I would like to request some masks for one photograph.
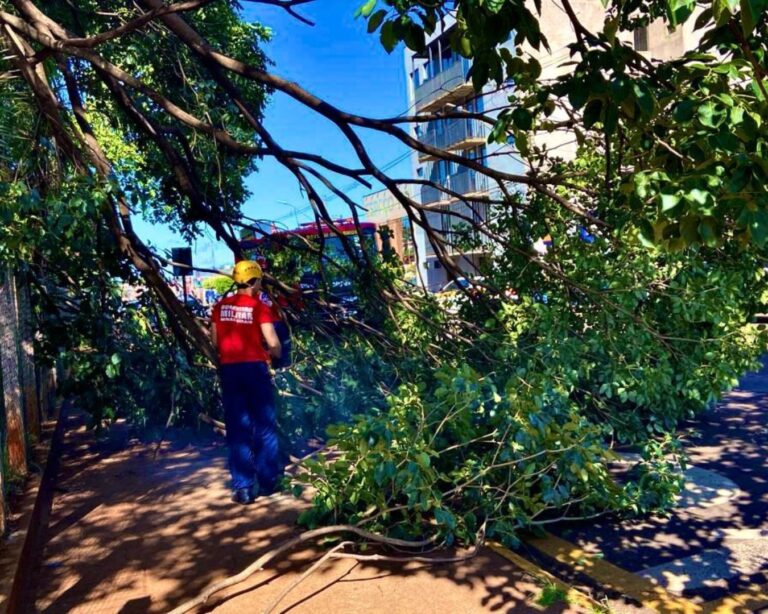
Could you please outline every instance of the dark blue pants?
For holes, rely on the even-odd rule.
[[[231,476],[233,489],[251,488],[257,479],[261,492],[271,492],[275,487],[281,473],[279,458],[274,390],[266,362],[248,362],[221,365],[220,372]]]

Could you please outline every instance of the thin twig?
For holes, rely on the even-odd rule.
[[[224,589],[244,581],[256,572],[262,570],[270,561],[301,544],[323,537],[352,533],[368,541],[407,548],[418,549],[434,543],[434,538],[425,540],[413,541],[385,537],[359,528],[352,525],[334,525],[318,529],[307,531],[283,543],[264,554],[238,574],[216,583],[205,590],[198,596],[182,604],[168,614],[183,614],[200,605],[205,604],[212,595]]]

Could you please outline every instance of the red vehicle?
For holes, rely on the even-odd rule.
[[[343,246],[339,233],[347,238],[349,242],[359,249],[361,234],[365,243],[370,241],[370,245],[379,246],[380,241],[377,232],[376,224],[368,222],[360,222],[359,229],[352,219],[341,219],[334,223],[335,228],[314,222],[306,223],[293,230],[282,231],[274,229],[268,232],[245,229],[241,235],[241,247],[248,252],[252,252],[264,257],[270,252],[288,245],[303,237],[319,245],[319,237],[323,236],[323,251],[330,259],[339,254],[344,254],[343,258],[348,258]]]
[[[357,311],[357,298],[354,293],[350,267],[351,259],[339,233],[345,238],[349,248],[362,258],[364,249],[371,255],[376,254],[383,245],[376,224],[362,221],[359,226],[349,218],[335,221],[334,227],[314,222],[303,224],[296,229],[283,231],[278,230],[250,229],[242,231],[240,244],[248,258],[267,263],[271,257],[284,249],[292,246],[296,255],[295,265],[300,273],[299,287],[306,293],[318,293],[328,283],[327,302],[337,304],[343,316]],[[315,248],[322,248],[322,259],[318,259],[307,252],[308,257],[302,257],[302,247],[307,247],[308,242]],[[345,269],[349,270],[349,274],[345,274]]]

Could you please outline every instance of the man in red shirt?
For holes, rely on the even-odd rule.
[[[213,309],[211,331],[212,341],[216,345],[220,360],[220,374],[229,456],[229,465],[234,493],[233,500],[238,503],[249,504],[255,500],[254,486],[265,495],[273,491],[280,476],[276,416],[273,387],[268,366],[269,357],[280,358],[281,346],[274,327],[272,312],[258,299],[261,289],[262,271],[257,262],[245,260],[237,263],[232,275],[237,287],[237,293],[220,301]]]

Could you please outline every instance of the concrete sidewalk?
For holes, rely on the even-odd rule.
[[[718,612],[724,614],[759,611],[768,605],[768,424],[768,366],[764,365],[760,372],[748,375],[721,403],[687,426],[691,431],[688,448],[691,466],[686,473],[686,488],[682,495],[679,507],[667,516],[621,522],[606,519],[557,526],[547,538],[530,540],[530,545],[540,552],[591,578],[595,584],[631,598],[640,607],[649,611],[672,612]]]
[[[100,442],[84,428],[82,416],[69,416],[57,491],[47,533],[47,543],[35,575],[35,586],[24,611],[87,613],[165,612],[198,594],[211,583],[239,572],[264,552],[297,533],[294,520],[306,504],[283,494],[260,500],[246,509],[228,501],[225,449],[221,441],[179,436],[164,446],[156,461],[152,459],[153,446],[134,439],[129,428],[118,428]],[[329,562],[294,589],[275,611],[299,613],[356,612],[391,614],[402,613],[546,612],[551,613],[584,611],[561,603],[545,607],[534,604],[543,589],[514,564],[486,548],[475,559],[459,564],[364,564],[346,560]],[[207,611],[238,613],[262,611],[281,591],[302,574],[319,553],[307,548],[293,552],[243,583],[213,598]]]

